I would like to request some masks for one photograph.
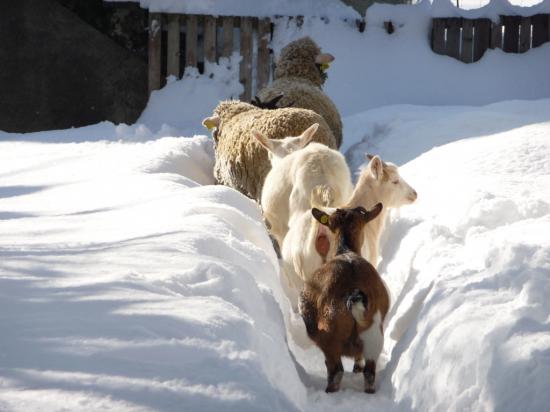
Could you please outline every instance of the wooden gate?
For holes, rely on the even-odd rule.
[[[217,64],[219,57],[230,57],[235,51],[242,56],[239,70],[240,80],[245,88],[240,100],[250,100],[253,94],[268,84],[271,74],[271,63],[272,55],[269,45],[272,35],[272,24],[269,18],[219,16],[149,13],[149,42],[148,46],[149,72],[148,76],[149,92],[161,88],[166,76],[173,75],[180,79],[186,67],[193,67],[202,71],[206,62]]]
[[[540,14],[529,17],[513,16],[502,16],[497,24],[488,19],[442,18],[433,18],[431,49],[436,53],[453,57],[466,63],[470,63],[479,60],[488,48],[501,48],[504,52],[515,53],[522,53],[532,48],[537,47],[550,40],[550,14]]]

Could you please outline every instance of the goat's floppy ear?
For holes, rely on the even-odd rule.
[[[207,128],[209,130],[213,130],[211,129],[215,128],[219,127],[220,121],[220,120],[219,116],[215,115],[212,116],[207,118],[205,118],[202,122],[203,126]]]
[[[381,212],[383,208],[383,204],[381,203],[377,203],[371,210],[367,211],[367,213],[365,216],[365,221],[368,222],[376,218]]]
[[[380,180],[382,178],[383,172],[383,165],[382,161],[378,155],[372,157],[368,166],[369,169],[371,173],[376,180]]]
[[[251,133],[261,145],[269,151],[273,151],[273,145],[271,141],[262,134],[260,132],[253,130]]]
[[[304,147],[311,142],[312,139],[317,131],[319,127],[319,123],[315,123],[312,125],[301,134],[301,147]]]
[[[312,214],[314,218],[322,224],[326,226],[328,226],[329,220],[329,215],[326,213],[316,208],[313,208],[312,210]]]

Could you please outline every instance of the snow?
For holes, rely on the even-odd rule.
[[[449,107],[389,106],[344,119],[350,134],[347,156],[355,171],[364,165],[364,151],[373,151],[402,165],[401,172],[420,194],[418,202],[392,215],[383,246],[380,270],[389,287],[393,304],[386,330],[386,341],[377,379],[378,393],[370,397],[361,392],[361,376],[345,374],[342,393],[324,395],[324,365],[320,352],[305,341],[299,317],[293,313],[279,281],[279,266],[255,203],[231,189],[213,185],[211,139],[201,136],[135,142],[132,129],[127,141],[40,142],[37,134],[27,142],[5,134],[0,145],[0,327],[6,332],[0,340],[0,410],[27,411],[41,410],[46,402],[50,411],[69,409],[129,411],[162,410],[347,410],[362,405],[385,410],[518,410],[541,410],[550,400],[545,389],[550,368],[550,304],[545,298],[550,291],[550,192],[550,99],[535,101],[510,101],[483,107]],[[373,138],[364,143],[359,123]]]
[[[479,2],[478,4],[473,0],[463,2],[459,0],[460,8],[456,7],[456,2],[449,0],[433,0],[431,11],[433,17],[462,17],[470,19],[483,18],[489,18],[494,21],[498,21],[500,15],[509,16],[532,16],[538,14],[550,13],[550,0],[521,0],[512,2],[507,0],[490,0],[483,3]]]
[[[382,243],[380,270],[392,297],[374,396],[362,393],[362,377],[350,373],[352,361],[346,361],[341,393],[326,395],[323,355],[311,344],[282,287],[279,265],[257,204],[230,188],[214,185],[212,141],[199,124],[219,100],[240,94],[235,56],[201,75],[187,68],[185,79],[154,93],[144,113],[136,125],[117,125],[107,122],[81,128],[24,134],[0,133],[0,330],[0,411],[264,411],[343,411],[367,409],[388,411],[491,410],[546,410],[549,403],[550,349],[550,179],[550,81],[544,69],[550,59],[549,44],[518,56],[490,50],[479,63],[466,65],[428,50],[429,10],[424,4],[410,8],[379,5],[370,7],[366,31],[360,34],[349,21],[306,18],[302,27],[277,25],[274,40],[275,52],[293,38],[310,35],[336,57],[325,89],[343,113],[345,140],[341,149],[355,174],[365,165],[365,152],[376,153],[400,166],[400,174],[419,192],[418,202],[391,214]],[[390,16],[398,29],[391,37],[383,31],[383,21]]]
[[[360,18],[359,14],[351,7],[346,5],[338,0],[280,0],[274,1],[262,0],[150,0],[130,0],[139,3],[141,7],[153,12],[163,12],[193,14],[206,14],[220,16],[244,16],[267,17],[278,15],[291,16],[314,16],[323,17],[328,15],[343,18]],[[110,2],[127,2],[127,0],[104,0]]]

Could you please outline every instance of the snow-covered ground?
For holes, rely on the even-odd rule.
[[[428,45],[429,15],[425,4],[416,8],[373,6],[364,34],[337,18],[327,23],[307,17],[302,28],[278,25],[273,39],[276,51],[293,38],[310,35],[337,58],[330,69],[326,90],[344,115],[344,153],[354,173],[364,165],[366,151],[401,165],[401,173],[419,194],[418,202],[392,214],[383,241],[381,271],[393,297],[375,395],[361,393],[362,377],[346,373],[340,394],[324,394],[325,369],[320,351],[305,343],[301,319],[294,314],[280,284],[279,265],[256,204],[230,188],[212,185],[213,148],[200,123],[219,100],[240,94],[236,56],[208,69],[204,77],[192,71],[153,95],[138,124],[116,126],[108,122],[82,128],[24,134],[0,134],[0,411],[240,411],[459,410],[488,411],[546,410],[550,400],[550,249],[550,121],[549,44],[518,56],[490,50],[479,63],[467,65],[431,52]],[[396,24],[397,32],[388,37],[381,24],[389,15]]]
[[[392,410],[543,410],[550,400],[547,388],[550,370],[550,237],[550,100],[505,102],[484,107],[433,108],[413,106],[395,106],[364,113],[361,120],[365,133],[372,133],[372,143],[360,143],[365,134],[350,132],[349,164],[359,168],[364,151],[375,151],[403,165],[402,173],[419,193],[419,202],[392,215],[382,253],[381,273],[390,287],[393,303],[376,396],[361,394],[361,377],[346,373],[341,394],[324,395],[324,365],[318,349],[295,346],[296,335],[285,331],[299,326],[280,287],[278,264],[255,203],[229,188],[212,185],[212,150],[209,138],[165,138],[148,142],[105,142],[55,143],[4,139],[0,146],[0,329],[0,411],[111,410],[115,411],[171,410],[348,410],[359,405]],[[351,132],[359,115],[345,119]]]

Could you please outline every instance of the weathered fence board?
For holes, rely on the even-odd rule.
[[[172,75],[178,77],[180,76],[180,26],[179,15],[174,14],[168,15],[167,22],[167,75]]]
[[[451,19],[447,19],[447,41],[446,54],[457,59],[460,59],[460,52],[461,32],[462,18],[453,18]]]
[[[473,60],[473,50],[474,28],[474,20],[464,20],[462,27],[462,38],[461,57],[461,61],[467,63],[471,63]]]
[[[252,96],[252,47],[253,25],[253,18],[249,17],[242,17],[240,22],[241,36],[240,35],[241,53],[242,59],[240,63],[240,81],[244,87],[244,92],[240,95],[241,100],[250,100]]]
[[[234,17],[223,17],[222,22],[222,33],[223,37],[222,44],[222,57],[230,57],[233,52],[233,37]]]
[[[479,60],[490,46],[491,40],[491,26],[492,22],[488,19],[479,19],[474,21],[474,37],[473,60],[474,62]]]
[[[432,33],[432,49],[435,53],[440,54],[446,54],[446,43],[445,39],[446,33],[445,34],[446,28],[446,20],[438,18],[433,20]]]
[[[493,49],[500,48],[502,48],[502,33],[503,27],[501,23],[492,23],[491,30],[491,43],[490,47]]]
[[[530,49],[531,37],[531,17],[522,17],[520,23],[519,46],[519,53],[525,52]]]
[[[531,17],[532,25],[533,25],[532,42],[532,47],[537,47],[550,40],[549,35],[550,23],[549,25],[550,15],[540,14]]]
[[[161,42],[162,28],[161,15],[158,13],[149,13],[148,54],[148,64],[149,68],[148,79],[148,84],[149,92],[160,89],[161,73]]]
[[[505,28],[504,32],[503,45],[502,47],[504,52],[518,53],[519,49],[518,50],[519,42],[519,29],[521,20],[521,16],[501,16],[501,20]]]
[[[212,63],[216,63],[216,36],[217,30],[216,19],[212,16],[205,16],[204,23],[204,53],[205,61]]]
[[[186,54],[185,67],[196,67],[198,62],[197,57],[197,44],[198,26],[197,15],[187,15],[186,22],[186,35],[185,50]]]
[[[268,84],[270,75],[270,51],[269,46],[271,31],[271,24],[269,19],[265,18],[258,21],[258,28],[257,32],[258,36],[258,49],[257,72],[257,90],[259,90]]]
[[[537,47],[546,42],[550,41],[550,14],[540,14],[531,17],[511,16],[500,16],[500,21],[496,23],[484,18],[478,19],[452,18],[433,18],[432,23],[432,30],[431,47],[435,53],[447,55],[468,63],[478,61],[483,55],[487,48],[502,48],[504,52],[517,53],[523,53],[533,47]]]

